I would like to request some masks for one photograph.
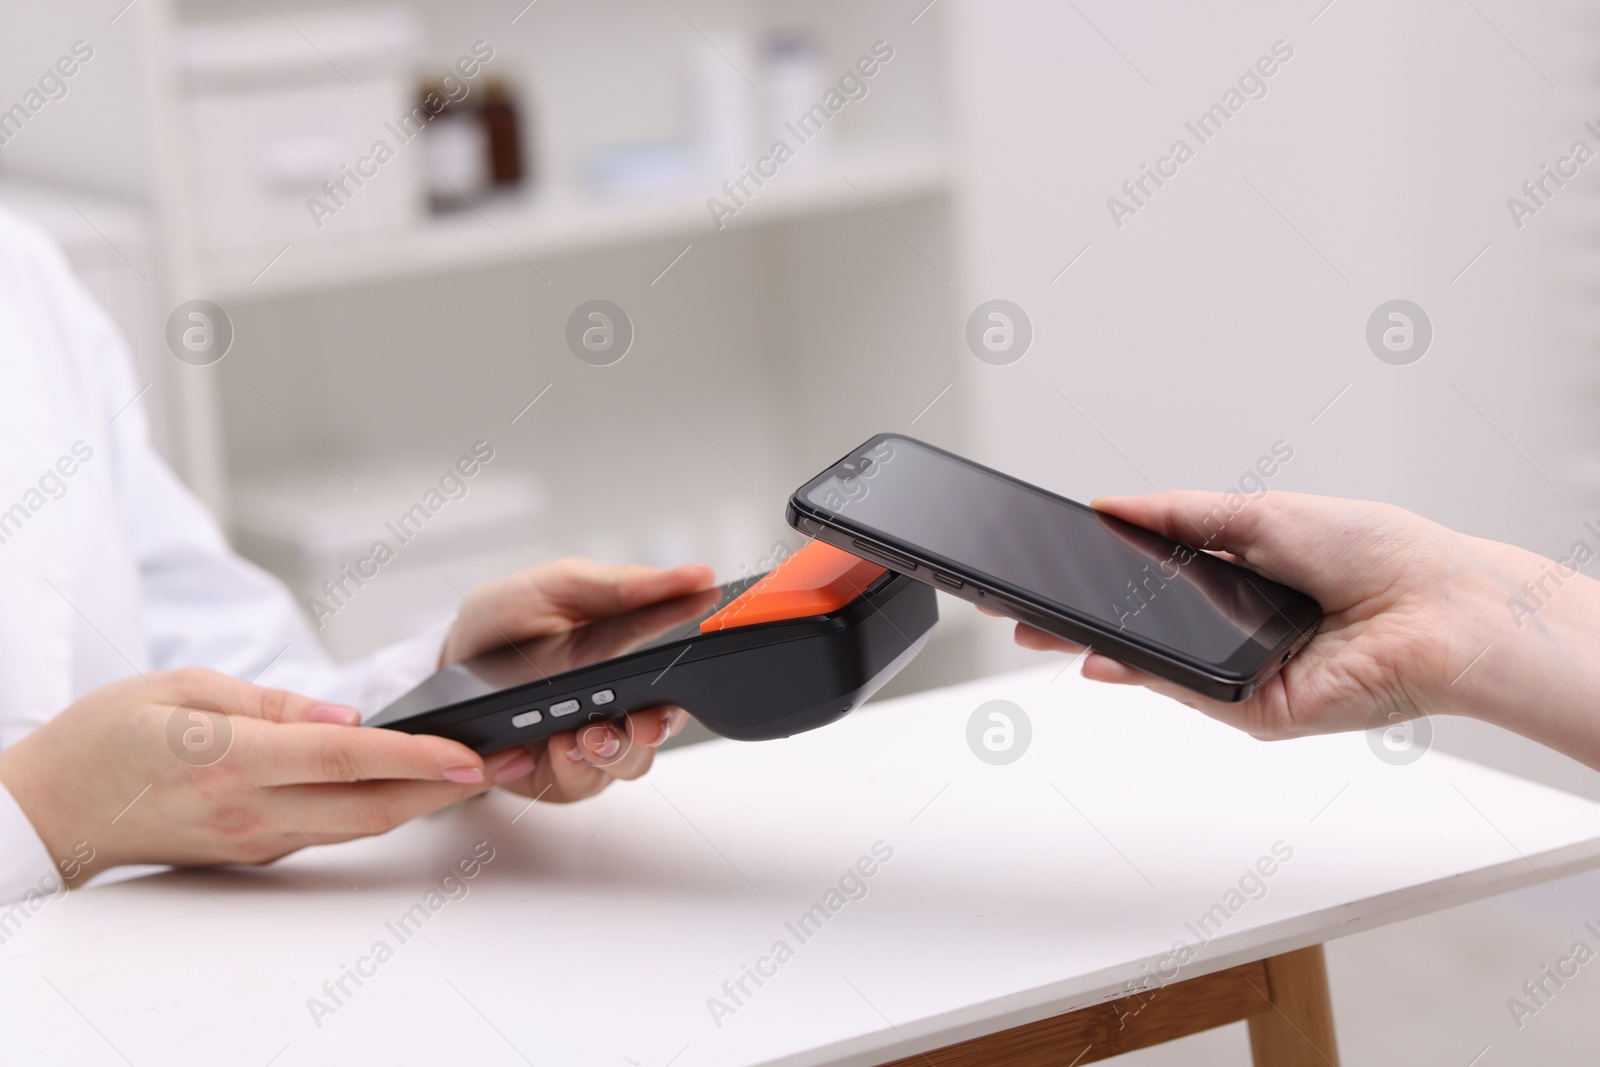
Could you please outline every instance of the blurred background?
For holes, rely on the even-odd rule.
[[[0,203],[50,229],[129,340],[156,442],[245,553],[287,581],[335,655],[352,658],[442,616],[473,582],[565,553],[659,564],[705,559],[727,578],[764,568],[799,543],[781,519],[791,489],[875,431],[907,431],[1076,498],[1170,487],[1230,488],[1276,446],[1293,450],[1269,487],[1388,500],[1469,532],[1560,556],[1600,517],[1600,372],[1596,369],[1599,179],[1571,160],[1578,140],[1600,152],[1600,32],[1592,4],[1482,0],[1110,4],[1107,0],[417,0],[405,6],[323,6],[279,0],[57,0],[11,11],[0,56]],[[1570,904],[1597,898],[1593,879],[1523,893],[1329,945],[1341,1039],[1351,1062],[1454,1062],[1589,1063],[1600,984],[1576,985],[1520,1031],[1503,1000],[1569,944]],[[1038,661],[1009,645],[1009,629],[950,602],[927,657],[894,683],[900,693]],[[1596,773],[1480,724],[1436,720],[1434,746],[1600,799]],[[494,459],[354,596],[325,590],[480,441]],[[1411,301],[1431,328],[1427,345],[1381,359],[1367,324],[1391,300]],[[1233,1027],[1128,1058],[1130,1063],[1244,1063],[1243,1029]],[[210,301],[232,335],[221,358],[174,358],[194,300]],[[968,342],[997,322],[1014,332],[1000,354]],[[582,345],[596,323],[609,350]]]

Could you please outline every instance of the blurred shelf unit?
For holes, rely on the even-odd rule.
[[[550,190],[511,202],[495,201],[476,211],[423,220],[413,227],[340,241],[288,243],[289,247],[212,255],[201,262],[202,287],[216,300],[259,299],[339,285],[357,285],[425,274],[519,263],[524,257],[543,258],[629,246],[673,238],[689,241],[716,236],[704,197],[659,195],[624,199],[598,197],[579,190]],[[949,170],[942,152],[936,148],[855,153],[820,173],[798,175],[774,186],[726,226],[730,229],[793,221],[849,210],[863,210],[947,191]]]
[[[200,8],[206,17],[171,25],[175,134],[181,148],[167,178],[187,188],[189,287],[214,299],[260,299],[334,285],[357,285],[695,236],[900,201],[947,187],[938,104],[915,92],[873,94],[896,54],[850,4],[822,3],[805,12],[811,26],[775,20],[766,0],[723,4],[704,29],[670,13],[680,55],[661,36],[663,10],[626,0],[587,5],[587,21],[566,16],[550,28],[581,52],[604,19],[607,52],[639,57],[610,75],[625,84],[610,108],[587,101],[599,71],[572,68],[547,45],[530,46],[503,32],[468,42],[482,25],[438,2],[220,17],[251,6],[213,1]],[[829,41],[846,39],[860,56],[830,54]],[[877,123],[857,121],[870,96]],[[718,219],[715,200],[737,209]]]
[[[782,485],[876,430],[886,409],[921,418],[915,429],[955,445],[961,390],[919,415],[958,378],[960,187],[946,80],[947,5],[847,0],[601,0],[510,9],[479,0],[317,6],[309,0],[141,0],[122,14],[74,97],[5,151],[6,169],[54,181],[81,207],[110,192],[149,228],[127,244],[126,280],[144,291],[144,321],[119,315],[139,351],[153,357],[151,411],[174,465],[248,552],[308,596],[388,513],[384,487],[414,485],[428,457],[492,436],[509,486],[501,511],[464,509],[401,566],[424,577],[387,580],[340,619],[335,648],[350,654],[433,606],[438,595],[489,560],[567,551],[666,564],[699,555],[730,573],[764,558],[782,536]],[[567,351],[564,329],[582,299],[619,300],[648,330],[622,365],[599,371]],[[174,307],[193,298],[219,302],[234,320],[233,350],[204,368],[165,358],[163,324]],[[22,64],[105,23],[92,0],[40,4],[24,39],[0,40],[0,66]],[[739,201],[724,192],[782,140],[795,150]],[[91,251],[80,221],[41,184],[29,192]],[[551,278],[550,299],[529,300],[528,265]],[[672,464],[697,472],[691,500],[676,492]],[[557,391],[512,426],[516,408],[552,385]],[[328,471],[361,470],[359,495]],[[711,197],[737,205],[719,223]]]

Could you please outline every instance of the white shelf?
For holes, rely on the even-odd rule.
[[[0,176],[0,204],[45,229],[59,243],[76,266],[80,256],[121,261],[118,250],[130,248],[142,258],[134,260],[138,267],[129,269],[148,270],[147,229],[144,214],[136,201],[86,191],[60,182],[53,185],[39,179],[7,174]]]
[[[267,266],[280,249],[260,250],[204,261],[201,274],[210,299],[261,299],[322,289],[473,268],[676,237],[691,240],[719,236],[706,205],[707,192],[697,186],[669,195],[646,199],[604,198],[552,190],[522,202],[503,202],[434,219],[413,230],[348,240],[294,241],[278,261]],[[944,154],[932,148],[849,154],[837,164],[814,174],[779,174],[721,232],[856,208],[865,209],[946,190],[950,171]]]

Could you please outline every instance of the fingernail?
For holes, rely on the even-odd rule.
[[[498,784],[513,780],[527,775],[534,769],[535,761],[532,755],[524,752],[519,754],[495,772],[493,780]]]
[[[480,767],[464,766],[448,768],[443,772],[444,778],[452,782],[460,784],[474,784],[483,782],[484,778],[483,771]]]
[[[659,735],[654,741],[650,742],[648,747],[655,748],[666,742],[672,734],[672,720],[670,714],[663,716],[661,721]]]
[[[310,721],[317,723],[322,723],[351,726],[359,725],[361,718],[360,712],[356,709],[340,705],[324,704],[312,708],[309,714]]]
[[[584,761],[584,754],[581,744],[575,744],[567,750],[567,758],[574,763],[580,763]]]
[[[610,729],[603,727],[594,727],[584,732],[584,743],[592,750],[595,756],[605,759],[615,756],[621,747],[620,741]]]

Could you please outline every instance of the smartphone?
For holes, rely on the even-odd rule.
[[[796,490],[788,503],[787,519],[798,531],[1219,701],[1243,701],[1309,640],[1321,619],[1321,608],[1312,598],[1202,549],[1172,540],[910,437],[880,433]]]

